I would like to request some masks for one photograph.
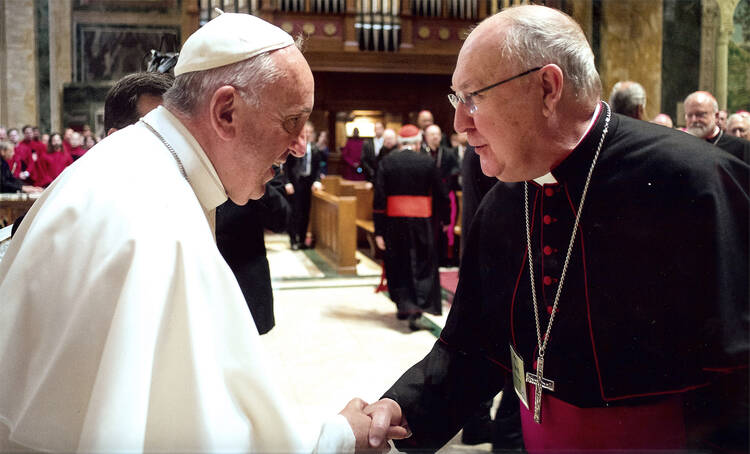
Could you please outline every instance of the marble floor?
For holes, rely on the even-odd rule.
[[[406,369],[419,360],[429,351],[445,321],[445,316],[429,318],[437,328],[432,331],[411,331],[405,321],[396,320],[394,305],[385,294],[373,292],[380,279],[381,266],[359,253],[358,275],[353,277],[336,276],[327,270],[313,251],[290,251],[285,235],[268,235],[266,241],[274,290],[276,327],[261,337],[273,361],[279,385],[298,413],[303,433],[310,437],[317,434],[321,420],[340,411],[351,398],[359,397],[369,402],[375,401]],[[470,446],[461,445],[459,436],[441,452],[489,452],[489,444]]]

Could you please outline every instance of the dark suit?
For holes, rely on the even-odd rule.
[[[275,323],[270,273],[264,240],[264,229],[280,232],[285,230],[290,212],[289,204],[284,196],[284,181],[278,176],[266,185],[265,195],[258,200],[250,200],[245,206],[239,206],[229,200],[217,208],[216,217],[216,237],[218,249],[232,270],[240,286],[259,333],[264,334],[274,327]]]
[[[361,163],[365,174],[366,180],[375,183],[378,166],[382,159],[390,152],[396,149],[398,147],[386,148],[384,144],[377,155],[375,155],[374,144],[373,140],[366,140],[363,146]]]
[[[294,194],[288,197],[291,205],[291,217],[288,228],[292,247],[304,244],[309,220],[311,201],[311,187],[313,183],[320,180],[322,155],[315,144],[310,144],[309,163],[309,174],[305,174],[305,158],[297,158],[290,155],[284,165],[283,170],[286,179],[294,188]]]

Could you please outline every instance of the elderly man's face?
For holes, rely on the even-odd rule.
[[[314,96],[314,83],[312,73],[305,59],[296,47],[290,46],[270,54],[282,75],[275,83],[267,85],[260,95],[260,106],[256,107],[242,101],[238,107],[239,137],[240,144],[234,152],[234,162],[228,164],[229,184],[223,181],[230,197],[236,203],[242,205],[249,199],[258,199],[263,195],[266,183],[274,176],[273,164],[282,165],[290,153],[302,157],[306,150],[305,124],[313,108]]]
[[[750,117],[732,116],[727,126],[727,131],[734,136],[742,138],[747,140],[750,139]]]
[[[431,125],[425,130],[424,135],[426,144],[432,149],[435,150],[439,147],[442,138],[441,131],[439,127],[435,125]]]
[[[388,149],[393,148],[397,146],[397,136],[395,132],[391,129],[386,129],[383,134],[383,146]]]
[[[520,181],[539,177],[538,162],[533,162],[529,151],[532,141],[534,113],[539,104],[532,102],[534,95],[540,94],[535,77],[538,73],[516,79],[473,97],[477,110],[472,115],[464,104],[458,103],[454,119],[454,130],[467,134],[468,143],[474,147],[479,156],[483,173],[507,182]],[[496,82],[513,76],[530,68],[519,68],[501,60],[496,44],[503,38],[503,22],[494,18],[478,26],[466,40],[459,54],[452,81],[452,89],[462,95],[473,92]]]
[[[12,143],[17,144],[19,139],[19,137],[18,130],[14,129],[13,129],[8,132],[8,138]]]
[[[711,99],[702,95],[688,99],[684,105],[687,130],[690,134],[700,138],[706,138],[715,130],[717,118],[717,111],[715,110]]]

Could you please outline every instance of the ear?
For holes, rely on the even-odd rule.
[[[641,105],[638,105],[637,108],[637,113],[638,117],[637,118],[641,120],[644,120],[645,116],[645,106]]]
[[[554,113],[559,102],[562,97],[564,79],[562,70],[556,64],[549,64],[540,69],[540,74],[543,92],[543,115],[548,118]]]
[[[237,133],[238,112],[237,111],[239,94],[235,88],[229,85],[225,85],[217,89],[212,96],[209,105],[209,117],[212,128],[220,139],[227,141],[233,139]]]

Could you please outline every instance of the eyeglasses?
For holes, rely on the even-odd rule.
[[[463,104],[467,107],[469,114],[474,114],[478,109],[472,98],[481,93],[489,90],[505,83],[521,77],[541,69],[543,67],[536,67],[501,81],[469,93],[463,96],[457,93],[448,94],[448,99],[452,106],[457,110],[459,102]]]

